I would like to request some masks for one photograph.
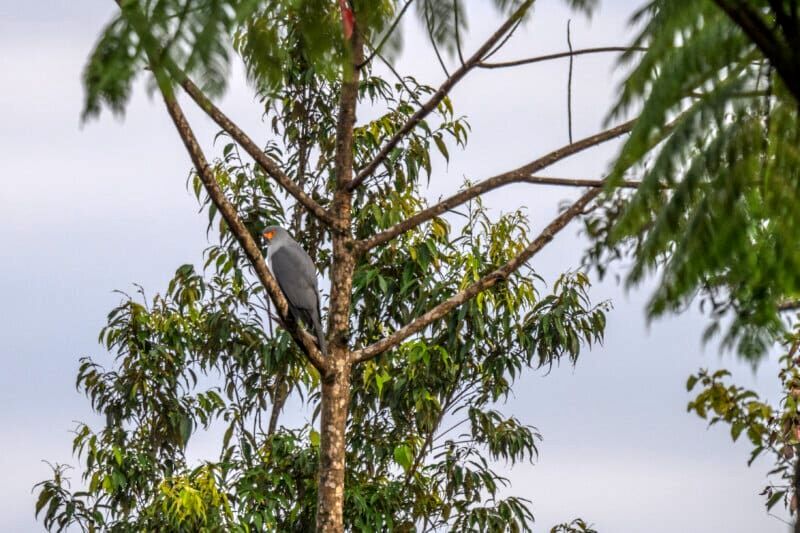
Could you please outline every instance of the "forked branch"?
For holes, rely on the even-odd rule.
[[[376,170],[385,160],[391,152],[405,137],[412,130],[434,110],[444,99],[458,82],[479,64],[496,43],[502,39],[506,34],[520,19],[532,4],[534,0],[527,0],[483,43],[484,44],[451,75],[445,81],[439,88],[400,128],[384,145],[370,162],[358,172],[357,176],[350,182],[348,189],[352,191],[356,188]]]
[[[334,219],[329,212],[304,192],[301,186],[294,182],[279,166],[274,160],[267,155],[231,120],[189,79],[187,74],[173,61],[149,31],[147,25],[147,20],[134,3],[129,3],[124,7],[129,9],[129,18],[146,51],[151,70],[159,83],[159,88],[165,98],[173,98],[174,94],[170,85],[167,81],[168,77],[178,82],[203,111],[236,141],[256,162],[262,169],[314,216],[330,227],[335,227]],[[123,9],[122,0],[115,0],[118,6]]]
[[[500,282],[505,280],[552,240],[558,232],[564,228],[571,220],[580,215],[588,204],[601,193],[602,188],[596,187],[586,192],[566,210],[553,220],[525,249],[522,253],[496,270],[470,285],[464,290],[451,297],[393,333],[369,346],[353,352],[351,356],[353,362],[362,362],[370,359],[396,346],[405,339],[421,331],[435,321],[443,317],[457,307]]]
[[[143,15],[131,4],[133,17],[131,21],[142,43],[157,80],[159,89],[168,112],[189,154],[193,164],[211,200],[215,205],[254,268],[259,279],[267,291],[287,329],[307,356],[309,360],[323,375],[327,374],[327,362],[317,347],[314,338],[299,326],[289,312],[288,304],[276,281],[267,267],[260,249],[239,217],[235,207],[229,202],[219,185],[190,125],[169,84],[165,82],[168,67],[158,61],[158,45],[149,32]]]
[[[588,180],[561,180],[550,178],[533,176],[532,174],[581,151],[616,138],[630,131],[636,121],[632,120],[610,129],[555,150],[517,169],[484,180],[417,213],[388,229],[358,243],[358,250],[362,252],[367,251],[396,237],[407,231],[440,215],[451,209],[487,192],[509,184],[522,182],[542,184],[598,187],[602,182],[592,182]],[[623,186],[631,187],[637,185],[636,182],[624,182]]]
[[[327,368],[325,360],[318,348],[313,337],[298,325],[289,312],[288,304],[279,286],[267,267],[260,249],[239,217],[234,206],[230,203],[219,186],[194,134],[183,112],[174,96],[162,93],[167,110],[189,154],[201,180],[210,198],[217,208],[253,266],[259,279],[266,289],[277,309],[286,328],[304,351],[313,365],[324,375]]]
[[[302,205],[314,216],[330,227],[335,227],[335,218],[304,191],[302,187],[286,174],[274,160],[270,157],[240,128],[215,105],[203,93],[190,79],[178,72],[178,77],[184,90],[209,117],[220,127],[225,131],[255,160],[258,165],[298,202]]]

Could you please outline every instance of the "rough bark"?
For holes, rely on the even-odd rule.
[[[336,346],[330,349],[329,356],[333,358],[333,368],[328,378],[322,381],[322,391],[320,433],[320,454],[316,527],[319,532],[341,533],[344,529],[343,516],[344,499],[346,442],[345,437],[350,388],[350,366],[347,360],[347,347]]]

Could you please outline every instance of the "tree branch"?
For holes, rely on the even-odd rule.
[[[406,4],[402,8],[397,16],[379,43],[375,46],[371,48],[371,52],[369,56],[358,64],[355,68],[360,69],[371,62],[374,57],[378,54],[383,46],[390,37],[396,28],[406,12],[414,0],[407,0]]]
[[[229,202],[216,180],[212,170],[183,111],[177,101],[175,94],[167,80],[167,73],[172,74],[176,71],[182,74],[184,81],[193,86],[173,62],[159,56],[159,45],[148,31],[146,19],[135,3],[128,3],[123,7],[120,0],[115,0],[121,9],[129,9],[129,19],[141,41],[154,75],[158,82],[158,87],[168,112],[200,178],[211,200],[215,205],[254,268],[259,279],[267,291],[279,314],[286,328],[306,355],[310,362],[323,375],[327,374],[328,364],[317,347],[314,338],[297,324],[289,312],[288,304],[279,286],[266,265],[261,251],[248,230],[239,217],[235,207]]]
[[[613,46],[609,47],[603,47],[589,48],[557,53],[510,61],[492,63],[480,62],[477,66],[484,69],[493,69],[506,68],[552,60],[571,57],[588,54],[615,52],[646,51],[646,47],[632,47]]]
[[[159,82],[159,89],[165,97],[172,98],[171,84],[166,83],[166,72],[173,80],[177,81],[201,109],[237,142],[256,162],[269,175],[312,214],[331,227],[335,226],[333,216],[304,192],[302,188],[283,172],[274,160],[268,156],[231,120],[189,79],[187,74],[170,58],[166,52],[148,31],[146,19],[134,3],[129,3],[129,19],[143,44],[154,75]],[[120,0],[115,0],[120,9],[124,9]]]
[[[792,57],[790,48],[777,41],[774,34],[764,19],[748,3],[741,0],[714,0],[718,7],[724,11],[732,21],[738,25],[744,32],[757,46],[774,67],[796,100],[800,101],[800,75],[798,75],[798,67]]]
[[[331,227],[335,227],[335,220],[330,213],[313,199],[279,167],[277,163],[270,157],[242,130],[205,96],[199,88],[186,76],[180,76],[181,85],[186,92],[205,113],[220,127],[225,131],[248,153],[264,171],[276,181],[298,202],[302,205],[314,216]]]
[[[188,152],[202,182],[209,196],[218,209],[230,230],[237,240],[254,268],[259,279],[266,289],[275,305],[286,328],[307,356],[310,362],[324,375],[327,370],[327,363],[316,345],[314,338],[299,326],[289,313],[288,304],[279,286],[267,267],[260,249],[238,215],[234,206],[228,201],[216,180],[213,173],[181,108],[174,96],[162,93],[163,99],[169,114]]]
[[[448,94],[453,87],[469,72],[479,64],[485,55],[497,41],[501,39],[506,33],[524,14],[534,0],[526,0],[504,24],[457,70],[450,76],[445,81],[424,105],[413,114],[408,120],[386,143],[372,160],[361,170],[348,186],[349,190],[354,190],[367,178],[371,175],[408,133],[414,129],[423,119],[429,115]]]
[[[550,242],[558,232],[562,229],[573,219],[582,213],[584,208],[596,197],[601,193],[602,188],[596,187],[585,193],[565,211],[558,216],[541,232],[537,238],[528,245],[522,253],[493,272],[470,285],[464,290],[451,297],[393,333],[369,346],[353,352],[351,356],[355,363],[366,361],[396,346],[405,339],[422,330],[433,322],[443,317],[455,308],[507,278]]]
[[[358,251],[364,252],[390,240],[407,231],[449,210],[491,190],[513,183],[524,182],[538,184],[597,187],[602,185],[602,181],[563,179],[532,176],[532,174],[578,152],[618,137],[630,131],[636,121],[632,120],[610,129],[558,149],[522,167],[484,180],[444,200],[417,213],[386,230],[358,243]],[[624,182],[625,187],[635,187],[637,182]]]
[[[571,39],[571,33],[570,29],[571,19],[568,19],[567,26],[567,42],[570,54],[569,59],[569,66],[567,86],[567,111],[568,133],[568,139],[570,144],[573,143],[572,116],[572,83],[573,73],[574,57]]]
[[[794,311],[800,309],[800,299],[788,299],[778,303],[778,312],[785,312]]]

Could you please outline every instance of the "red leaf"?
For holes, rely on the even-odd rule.
[[[342,16],[343,31],[345,40],[349,40],[352,36],[355,21],[353,12],[350,8],[346,0],[339,0],[339,3]]]

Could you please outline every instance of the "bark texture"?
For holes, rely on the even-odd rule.
[[[345,68],[338,112],[335,163],[336,188],[333,204],[334,229],[332,233],[333,261],[331,272],[331,296],[329,314],[329,374],[322,384],[321,443],[316,527],[319,532],[344,532],[343,517],[346,445],[345,436],[350,387],[349,321],[355,259],[352,235],[352,193],[348,190],[353,174],[353,140],[360,71],[357,67],[363,60],[363,42],[357,24],[350,37],[350,62]]]
[[[333,369],[330,373],[328,379],[323,380],[322,385],[321,420],[320,425],[320,455],[316,528],[318,532],[337,533],[344,531],[343,512],[344,503],[346,440],[345,436],[350,387],[350,366],[347,360],[346,348],[337,346],[328,353],[333,359]]]

